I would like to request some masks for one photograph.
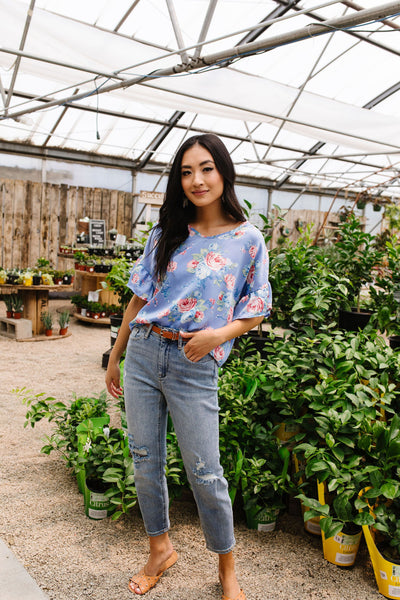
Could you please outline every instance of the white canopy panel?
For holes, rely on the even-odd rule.
[[[276,187],[291,182],[302,185],[357,189],[370,188],[377,193],[398,195],[400,170],[400,117],[399,110],[400,2],[291,0],[121,0],[112,3],[105,0],[0,0],[0,150],[28,152],[33,147],[50,155],[53,148],[87,153],[109,159],[129,159],[133,168],[168,165],[176,149],[185,137],[201,131],[213,131],[222,136],[231,152],[238,174],[269,179]]]

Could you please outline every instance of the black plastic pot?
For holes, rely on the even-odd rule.
[[[395,349],[400,348],[400,336],[389,336],[389,344],[392,349]]]
[[[118,333],[119,330],[121,326],[123,317],[122,315],[111,315],[110,318],[110,323],[111,329],[110,333],[111,339],[111,345],[112,347],[115,343]]]
[[[368,311],[358,312],[356,308],[353,308],[349,311],[343,309],[339,309],[339,328],[344,329],[348,331],[358,331],[359,329],[363,329],[368,325],[372,312]]]
[[[32,280],[32,284],[35,285],[40,285],[42,280],[40,275],[33,275]]]

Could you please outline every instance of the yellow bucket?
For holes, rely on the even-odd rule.
[[[338,566],[348,567],[354,565],[361,539],[362,531],[356,534],[352,535],[345,534],[341,532],[327,539],[326,539],[323,531],[321,530],[324,558],[329,562]],[[318,482],[318,498],[321,505],[325,505],[325,484]]]
[[[370,558],[373,566],[375,577],[378,587],[379,592],[384,596],[391,599],[400,599],[400,564],[394,563],[384,558],[377,548],[374,537],[369,526],[363,524],[362,528],[369,552]],[[374,515],[373,509],[370,505],[370,514]],[[363,490],[359,495],[363,496]],[[364,491],[369,489],[367,487]]]
[[[314,517],[304,522],[304,527],[307,532],[316,535],[321,536],[321,531],[319,522],[321,517]],[[295,472],[298,473],[301,467],[301,461],[296,454],[293,454],[293,457]],[[303,517],[304,517],[304,513],[311,509],[301,503],[301,508]],[[300,478],[298,482],[302,483],[302,478]]]
[[[292,424],[282,422],[279,427],[276,431],[275,434],[278,439],[283,442],[287,442],[289,440],[298,433],[300,432],[300,427],[296,424]]]
[[[370,556],[374,571],[375,577],[378,587],[379,592],[384,596],[391,599],[400,599],[400,564],[393,563],[384,558],[377,548],[369,527],[364,524],[363,530]]]

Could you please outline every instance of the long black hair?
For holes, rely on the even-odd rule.
[[[242,222],[246,220],[234,190],[235,170],[231,157],[224,143],[214,134],[205,134],[189,137],[177,151],[169,175],[165,200],[160,209],[160,217],[158,226],[161,231],[156,248],[156,273],[161,279],[165,274],[172,254],[188,236],[188,224],[195,219],[195,206],[190,202],[184,207],[184,194],[181,182],[181,166],[184,153],[193,146],[197,144],[205,148],[212,155],[216,168],[223,178],[224,184],[222,208],[227,214],[232,216],[235,221]]]

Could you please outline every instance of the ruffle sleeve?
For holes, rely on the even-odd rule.
[[[269,273],[269,263],[268,254],[263,237],[260,233],[256,243],[253,243],[247,250],[250,254],[252,258],[246,277],[246,281],[242,291],[241,296],[235,307],[233,315],[233,319],[242,319],[262,316],[267,317],[270,313],[272,305],[272,290],[268,279]]]
[[[143,254],[136,262],[130,274],[129,280],[127,285],[138,297],[146,301],[150,300],[153,295],[155,288],[155,280],[152,274],[154,271],[155,256],[154,247],[157,240],[156,239],[155,229],[153,229],[150,234]]]

